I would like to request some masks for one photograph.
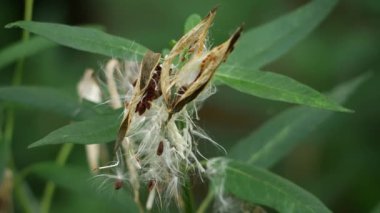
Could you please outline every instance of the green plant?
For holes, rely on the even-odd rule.
[[[260,27],[243,32],[228,60],[218,67],[213,79],[216,85],[226,85],[241,92],[262,98],[304,105],[306,107],[296,107],[285,111],[269,121],[245,140],[236,143],[227,156],[198,162],[197,168],[205,177],[210,178],[210,189],[208,195],[198,208],[198,212],[205,212],[215,196],[221,211],[237,210],[241,208],[258,208],[253,205],[267,206],[281,212],[330,212],[316,197],[301,188],[267,170],[285,155],[304,137],[335,112],[353,112],[341,106],[345,100],[368,75],[361,76],[334,89],[328,97],[301,83],[282,75],[260,70],[265,65],[273,61],[286,52],[318,25],[334,6],[336,1],[321,0],[313,1],[278,19]],[[24,176],[32,172],[50,181],[47,185],[40,208],[42,212],[48,212],[56,184],[84,194],[94,194],[94,187],[89,185],[86,181],[90,175],[85,171],[67,166],[63,167],[73,145],[103,144],[115,141],[120,124],[120,110],[96,109],[92,103],[80,103],[51,88],[18,86],[22,72],[22,59],[15,75],[14,86],[0,88],[0,99],[6,102],[16,103],[54,112],[71,118],[74,122],[56,130],[29,146],[34,147],[52,144],[63,144],[56,163],[44,163],[33,165],[16,175],[15,185],[19,201],[26,211],[31,211],[22,185]],[[26,57],[36,52],[55,45],[50,41],[76,49],[123,60],[143,60],[148,48],[126,39],[110,35],[95,29],[37,22],[32,22],[30,17],[25,21],[20,21],[7,25],[7,27],[18,27],[41,36],[29,39],[26,35],[23,41],[0,52],[0,67],[17,59],[21,56]],[[117,194],[115,200],[108,201],[122,210],[141,211],[145,210],[139,199],[139,180],[134,180],[128,167],[133,193],[122,191]],[[12,167],[9,148],[11,141],[13,122],[12,108],[10,107],[1,149],[8,165],[2,165],[1,172],[6,166]],[[177,201],[180,209],[191,212],[196,209],[192,201],[189,188],[190,181],[186,173],[181,193],[173,195]],[[183,102],[176,100],[167,101],[171,111],[179,111],[194,99]],[[185,25],[185,33],[202,21],[198,15],[191,15]],[[110,188],[101,193],[96,193],[95,197],[100,200],[115,189]],[[115,174],[115,188],[119,188],[119,183],[126,177]],[[181,166],[191,167],[195,162],[188,161],[177,163]],[[156,183],[145,179],[144,184],[154,188]],[[171,94],[167,95],[166,99],[170,100],[181,88]],[[178,128],[184,124],[178,119],[176,124]],[[222,57],[230,51],[229,46]],[[160,63],[158,58],[153,65]],[[133,205],[132,196],[137,204]],[[164,133],[164,137],[173,133]],[[150,197],[142,193],[141,197]],[[241,202],[245,205],[233,205]],[[208,171],[202,172],[204,166]],[[122,143],[119,137],[117,143]],[[122,132],[128,128],[121,128]],[[85,98],[85,93],[80,95]],[[200,134],[204,138],[208,137]]]

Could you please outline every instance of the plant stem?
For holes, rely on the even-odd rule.
[[[187,177],[185,181],[185,185],[183,187],[184,194],[183,192],[184,208],[186,213],[190,213],[193,212],[193,198],[191,188],[191,181],[190,177]]]
[[[23,57],[19,59],[16,65],[16,67],[13,78],[13,85],[19,85],[21,84],[23,71],[24,65],[24,57]],[[30,21],[32,20],[33,8],[33,4],[34,0],[25,0],[24,3],[25,3],[24,8],[24,20],[26,21]],[[24,42],[28,40],[29,40],[30,35],[29,31],[23,30],[22,32],[22,36],[21,40]]]
[[[54,194],[55,188],[55,186],[54,182],[50,181],[46,184],[41,203],[41,213],[48,213],[50,209],[51,203]],[[74,144],[65,143],[61,148],[57,157],[56,162],[59,166],[63,166],[66,162],[70,153],[71,153]]]
[[[33,208],[29,198],[27,194],[28,194],[25,187],[24,182],[24,181],[16,179],[15,183],[18,185],[15,184],[14,191],[14,195],[18,201],[18,202],[22,208],[23,212],[28,213],[36,212],[37,210],[34,208]],[[14,171],[15,176],[21,174],[19,174]]]
[[[63,145],[57,157],[56,162],[57,164],[61,166],[65,165],[66,162],[70,153],[71,153],[72,149],[74,146],[74,144],[68,143],[67,143]]]
[[[6,114],[6,120],[4,134],[4,142],[8,144],[9,146],[12,141],[13,137],[14,121],[14,111],[13,109],[9,109]],[[24,57],[21,57],[17,62],[15,70],[13,76],[12,85],[16,86],[21,84],[24,64]],[[25,0],[24,11],[24,20],[27,21],[31,21],[32,17],[33,9],[33,0]],[[28,40],[30,35],[29,31],[23,30],[22,32],[22,36],[21,40],[24,42]]]
[[[10,108],[5,111],[6,119],[4,130],[3,140],[2,140],[4,147],[4,154],[6,155],[6,159],[5,159],[7,163],[6,163],[7,165],[10,160],[11,156],[11,150],[10,145],[12,140],[14,123],[14,113],[13,109]]]
[[[15,121],[14,116],[14,112],[13,108],[9,108],[5,114],[5,123],[3,140],[6,156],[6,161],[8,165],[14,172],[14,174],[17,174],[13,165],[13,160],[11,150],[11,144],[13,140],[14,125]],[[13,76],[12,85],[16,86],[21,84],[23,69],[24,61],[23,57],[18,60]],[[24,20],[29,22],[32,18],[33,10],[33,0],[24,0]],[[24,198],[27,196],[15,196],[19,199],[21,207],[27,212],[32,212],[28,202]],[[22,36],[21,40],[24,42],[29,39],[29,32],[25,30],[22,31]],[[15,190],[18,192],[19,187],[18,185],[14,185]]]
[[[202,213],[206,212],[208,207],[212,201],[214,196],[214,193],[212,189],[209,189],[208,193],[206,197],[203,201],[200,206],[196,212],[197,213]]]

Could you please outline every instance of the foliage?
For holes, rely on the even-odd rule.
[[[225,85],[239,92],[265,99],[301,105],[283,111],[254,131],[245,139],[235,142],[226,157],[213,158],[208,161],[215,163],[209,167],[216,168],[223,167],[219,173],[210,175],[210,189],[216,200],[228,195],[241,201],[272,208],[280,212],[330,212],[329,208],[322,203],[318,198],[295,184],[269,170],[274,165],[293,150],[304,138],[318,128],[336,113],[350,113],[354,111],[343,106],[345,102],[361,83],[370,78],[370,74],[364,74],[335,87],[329,94],[325,95],[302,83],[284,75],[262,70],[265,66],[282,56],[303,39],[322,22],[336,5],[336,1],[328,0],[314,0],[275,20],[253,29],[247,29],[238,42],[231,56],[216,72],[214,81],[219,86]],[[16,106],[30,107],[43,112],[56,113],[74,121],[55,130],[28,146],[38,151],[40,146],[72,143],[80,145],[105,144],[115,140],[121,120],[120,111],[105,112],[96,109],[94,105],[81,103],[64,92],[51,88],[39,86],[1,86],[0,91],[0,101],[9,108]],[[112,35],[96,29],[33,21],[17,21],[7,25],[6,28],[19,28],[37,34],[32,39],[13,44],[0,51],[0,69],[21,58],[31,56],[41,51],[54,47],[58,44],[85,52],[94,53],[112,58],[140,60],[149,49],[134,41]],[[130,194],[124,190],[113,192],[111,187],[98,193],[89,183],[90,174],[82,168],[73,168],[69,166],[59,166],[53,163],[42,163],[30,166],[23,175],[20,175],[15,187],[22,193],[22,184],[26,175],[35,174],[44,179],[53,181],[57,185],[83,197],[90,195],[98,202],[104,202],[103,197],[109,196],[114,199],[105,199],[105,205],[116,211],[138,211]],[[7,146],[9,142],[2,131],[0,137],[0,175],[4,171],[12,157]],[[186,21],[183,31],[188,32],[202,20],[198,14],[192,14]],[[194,205],[188,198],[183,201],[189,206]],[[26,204],[25,209],[29,208]]]

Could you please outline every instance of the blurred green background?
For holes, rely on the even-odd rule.
[[[324,22],[306,39],[281,58],[263,69],[289,76],[320,91],[328,91],[335,85],[371,70],[373,74],[370,80],[366,82],[354,93],[345,106],[356,110],[355,114],[336,114],[308,137],[289,155],[274,168],[275,172],[301,186],[317,196],[335,212],[369,212],[380,200],[380,19],[380,0],[346,0],[340,2]],[[142,44],[156,51],[169,47],[169,40],[178,38],[182,35],[184,21],[191,13],[197,13],[203,16],[214,6],[219,5],[219,10],[210,35],[212,44],[217,44],[226,39],[240,23],[245,23],[246,29],[258,26],[298,7],[309,1],[301,0],[242,0],[206,1],[202,0],[184,1],[99,0],[61,1],[35,0],[33,20],[39,21],[63,23],[72,25],[95,24],[103,26],[108,33],[125,37]],[[211,136],[228,150],[236,141],[253,131],[270,118],[292,105],[264,100],[242,94],[222,86],[215,95],[207,101],[200,114],[201,119],[200,124]],[[63,47],[55,47],[27,59],[23,84],[48,86],[60,89],[71,95],[76,97],[76,85],[85,68],[94,68],[100,71],[107,58],[78,51]],[[59,147],[53,146],[27,149],[28,145],[55,129],[68,123],[68,119],[52,114],[19,107],[16,112],[16,123],[13,150],[16,166],[21,169],[32,163],[54,159]],[[23,1],[2,0],[0,11],[0,26],[23,18]],[[85,198],[72,196],[63,189],[59,189],[52,208],[52,212],[70,212],[71,207],[65,204],[69,201],[79,209],[92,201]],[[0,49],[20,39],[21,30],[0,28]],[[77,145],[68,163],[86,167],[86,159],[83,146]],[[1,86],[10,84],[15,65],[4,67],[0,74],[0,82]],[[33,176],[28,179],[35,194],[40,197],[45,182]],[[201,146],[203,153],[209,156],[224,154],[212,146]],[[107,210],[94,204],[93,208],[101,212]]]

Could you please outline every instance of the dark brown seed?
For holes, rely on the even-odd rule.
[[[123,181],[119,179],[117,179],[114,184],[114,189],[117,190],[121,189],[123,186]]]
[[[158,66],[156,66],[156,70],[153,73],[152,78],[149,82],[149,83],[146,87],[143,97],[139,102],[136,107],[135,113],[136,112],[138,112],[139,116],[140,115],[144,114],[145,111],[150,109],[151,105],[151,102],[161,96],[161,92],[159,86],[158,88],[158,83],[160,80],[161,71],[159,70],[162,69]]]
[[[164,146],[163,141],[160,141],[160,142],[157,149],[156,154],[159,156],[161,156],[164,150]]]
[[[150,180],[148,184],[148,191],[150,192],[153,188],[155,186],[156,182],[155,180]]]
[[[181,96],[185,93],[188,88],[186,86],[182,86],[181,89],[180,87],[177,93],[178,94],[178,98],[180,98],[180,96]]]

